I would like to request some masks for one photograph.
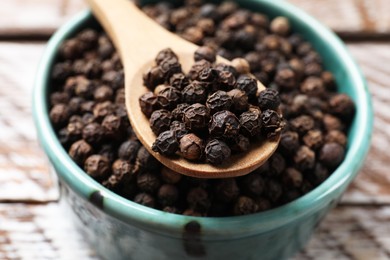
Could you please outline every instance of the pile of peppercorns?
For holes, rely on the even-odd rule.
[[[148,92],[142,95],[139,99],[141,110],[150,120],[150,126],[157,138],[152,147],[153,151],[169,156],[173,155],[180,151],[180,155],[188,160],[195,161],[205,160],[209,164],[218,165],[226,161],[231,155],[232,151],[238,153],[247,151],[251,141],[265,137],[271,139],[281,132],[283,125],[282,117],[275,111],[279,106],[280,100],[277,91],[270,89],[265,89],[258,94],[257,80],[248,75],[250,71],[249,64],[243,59],[236,58],[232,62],[232,66],[223,63],[213,64],[216,60],[216,51],[206,45],[197,49],[194,55],[195,62],[186,76],[184,74],[176,54],[169,48],[160,51],[155,58],[156,65],[150,68],[144,75],[144,85],[150,90],[155,92]]]
[[[219,5],[203,4],[198,0],[187,0],[184,6],[176,7],[162,2],[152,6],[145,6],[143,10],[167,28],[190,40],[216,49],[218,54],[230,59],[243,56],[249,63],[252,72],[267,88],[279,91],[283,116],[287,120],[278,149],[264,165],[246,176],[216,180],[192,178],[178,174],[164,167],[142,146],[133,132],[126,113],[124,93],[123,70],[119,57],[109,39],[104,33],[88,28],[63,43],[58,52],[58,58],[52,69],[52,92],[50,96],[50,118],[59,140],[70,156],[85,172],[108,189],[134,202],[167,212],[195,216],[226,216],[250,214],[274,208],[289,202],[309,192],[324,181],[344,159],[347,142],[346,133],[354,116],[354,103],[347,95],[336,92],[337,87],[331,73],[323,69],[320,55],[297,34],[291,33],[287,19],[280,17],[270,20],[264,15],[239,8],[232,2],[225,2]]]

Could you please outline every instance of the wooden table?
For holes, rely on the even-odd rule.
[[[35,71],[47,40],[55,30],[75,13],[85,7],[84,3],[78,0],[1,0],[0,7],[0,198],[0,259],[97,259],[67,219],[62,216],[62,210],[57,203],[58,195],[55,178],[50,175],[47,161],[37,142],[31,114],[31,94]],[[305,249],[293,259],[390,259],[390,174],[387,174],[389,168],[390,126],[389,106],[390,96],[390,0],[289,0],[313,15],[336,31],[346,42],[352,54],[361,66],[368,80],[373,99],[375,114],[375,127],[371,150],[362,170],[345,195],[337,208],[332,211],[321,225]]]

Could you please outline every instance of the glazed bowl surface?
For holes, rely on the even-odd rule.
[[[33,113],[39,140],[59,179],[61,195],[61,200],[74,220],[77,226],[100,257],[108,259],[186,259],[190,258],[217,259],[286,259],[304,246],[314,229],[326,214],[337,202],[348,185],[357,174],[369,149],[372,131],[373,119],[371,100],[364,77],[340,39],[317,21],[299,9],[284,1],[258,0],[237,1],[240,6],[266,14],[270,17],[285,16],[290,20],[294,31],[299,33],[312,44],[322,57],[325,68],[334,74],[340,92],[347,93],[356,103],[356,114],[348,135],[348,145],[345,160],[326,181],[307,194],[287,204],[265,212],[245,216],[217,218],[186,216],[168,213],[142,206],[117,195],[96,182],[74,163],[61,145],[50,122],[49,115],[50,73],[57,56],[58,48],[63,41],[87,27],[100,28],[90,11],[83,12],[61,27],[50,40],[37,73],[33,97]]]

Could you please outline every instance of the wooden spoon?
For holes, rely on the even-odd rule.
[[[147,88],[143,86],[142,75],[154,63],[154,59],[158,52],[165,48],[171,48],[177,55],[184,71],[188,71],[194,62],[193,55],[198,46],[187,41],[168,31],[145,15],[134,3],[128,0],[88,0],[94,14],[110,36],[120,55],[124,67],[126,106],[132,126],[138,138],[150,153],[158,159],[161,163],[175,171],[185,175],[201,178],[223,178],[241,176],[249,173],[263,164],[276,150],[280,136],[274,141],[266,140],[252,144],[248,152],[234,155],[221,165],[215,166],[205,163],[198,163],[192,162],[178,156],[174,158],[164,156],[151,150],[152,145],[156,138],[149,125],[149,120],[141,111],[138,99],[141,95],[147,92]],[[217,62],[229,63],[230,62],[218,56]],[[258,82],[259,91],[266,88]]]

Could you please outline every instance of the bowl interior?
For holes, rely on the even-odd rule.
[[[368,150],[371,136],[373,115],[370,97],[364,78],[343,44],[334,34],[314,19],[299,9],[284,1],[258,0],[243,0],[238,4],[252,10],[267,14],[271,17],[280,16],[286,16],[290,21],[294,31],[298,32],[307,40],[311,42],[323,59],[325,68],[334,73],[340,92],[344,92],[351,96],[357,105],[356,114],[349,133],[349,145],[345,160],[327,180],[311,192],[292,202],[280,207],[265,212],[239,217],[213,218],[198,218],[166,213],[139,205],[123,198],[106,189],[85,174],[70,158],[60,144],[52,127],[48,115],[48,98],[50,91],[50,71],[55,61],[58,48],[63,40],[70,37],[86,26],[99,27],[89,11],[83,12],[60,29],[51,39],[43,58],[37,75],[33,100],[33,112],[39,138],[42,145],[61,178],[83,198],[87,200],[94,192],[99,191],[103,197],[103,211],[123,221],[135,223],[148,229],[155,229],[173,232],[180,226],[184,225],[190,220],[195,219],[202,225],[204,233],[216,234],[216,233],[249,235],[253,232],[263,232],[288,223],[297,219],[303,215],[308,214],[327,203],[332,199],[330,195],[336,190],[347,185],[353,178],[362,164]],[[143,1],[144,4],[152,1]]]

